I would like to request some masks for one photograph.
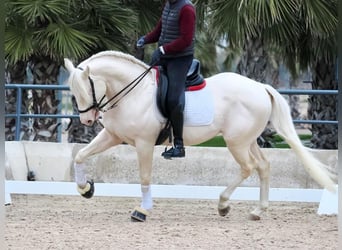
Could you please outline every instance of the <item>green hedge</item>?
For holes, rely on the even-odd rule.
[[[195,146],[210,147],[226,147],[225,141],[224,140],[222,136],[217,136],[203,143],[197,145]],[[288,144],[278,135],[276,134],[271,138],[267,138],[267,139],[273,146],[273,148],[290,148]],[[300,140],[301,140],[304,145],[309,145],[312,135],[306,134],[301,134],[303,135],[299,135]]]

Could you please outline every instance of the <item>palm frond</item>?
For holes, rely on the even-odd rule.
[[[7,31],[5,35],[5,57],[11,65],[18,61],[27,61],[30,57],[34,51],[33,42],[33,31],[29,29],[25,29],[21,26],[7,26]]]
[[[326,1],[316,0],[306,1],[302,0],[301,3],[300,13],[305,25],[305,28],[310,31],[313,35],[318,36],[325,36],[335,32],[337,27],[337,0]]]
[[[35,33],[36,37],[36,51],[40,51],[40,53],[46,56],[50,56],[57,61],[59,61],[66,56],[70,58],[78,58],[83,57],[89,53],[96,42],[96,37],[90,35],[86,32],[81,31],[73,28],[73,27],[62,22],[58,23],[52,23],[45,29],[40,30]]]
[[[27,21],[29,25],[36,25],[39,21],[38,25],[46,22],[51,22],[55,17],[62,16],[66,14],[65,4],[65,0],[13,0],[9,2],[10,8],[16,13],[24,17]]]

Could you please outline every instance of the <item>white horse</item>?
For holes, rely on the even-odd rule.
[[[103,129],[92,142],[77,153],[74,160],[75,175],[78,191],[88,199],[94,194],[94,183],[86,179],[84,170],[85,166],[84,162],[89,156],[100,153],[109,148],[124,142],[136,147],[139,165],[142,196],[140,207],[136,207],[132,215],[132,220],[145,221],[148,211],[152,209],[153,205],[151,194],[151,179],[153,152],[156,140],[165,123],[165,119],[160,119],[161,114],[156,106],[156,69],[147,70],[149,66],[130,55],[113,51],[106,51],[94,55],[81,63],[76,69],[70,59],[65,59],[65,67],[70,72],[69,83],[71,92],[75,96],[80,114],[80,119],[83,124],[90,126],[99,118],[102,110],[102,119]],[[185,126],[183,134],[185,145],[193,145],[206,141],[219,134],[223,136],[227,146],[234,158],[241,167],[241,174],[220,195],[218,205],[219,214],[224,217],[229,211],[229,199],[236,187],[256,170],[260,179],[260,200],[258,205],[250,214],[251,219],[257,220],[268,207],[269,193],[270,164],[257,144],[257,139],[270,121],[279,135],[283,137],[301,160],[306,170],[313,179],[323,187],[331,191],[335,191],[335,185],[326,170],[326,166],[314,158],[302,144],[297,135],[294,127],[287,102],[273,87],[255,81],[234,73],[221,73],[205,79],[207,88],[213,97],[213,119],[210,124],[202,126]],[[146,76],[129,91],[127,87],[135,78],[145,72]],[[114,101],[112,97],[117,97],[121,100],[113,106]],[[103,104],[103,100],[109,101]]]

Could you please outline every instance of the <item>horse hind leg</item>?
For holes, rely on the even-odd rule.
[[[259,205],[250,213],[250,217],[248,217],[252,220],[260,220],[260,218],[261,214],[267,210],[269,203],[269,193],[270,171],[270,163],[265,157],[257,143],[255,141],[255,143],[251,145],[251,152],[253,155],[256,161],[256,169],[259,176],[260,182],[260,190]]]
[[[262,213],[268,208],[269,186],[269,163],[264,156],[256,142],[245,148],[239,147],[231,147],[229,148],[233,156],[240,166],[241,168],[241,174],[221,193],[218,207],[219,215],[224,216],[229,212],[230,208],[229,203],[229,198],[235,189],[246,179],[251,175],[254,169],[256,169],[258,173],[260,180],[260,200],[259,204],[250,214],[249,219],[254,220],[259,220]]]
[[[234,158],[240,166],[241,167],[241,171],[240,175],[236,177],[236,178],[220,195],[220,197],[218,205],[218,209],[219,215],[224,216],[226,216],[230,209],[229,203],[229,199],[234,190],[247,178],[250,176],[255,166],[253,157],[251,157],[249,149],[249,146],[244,147],[240,146],[230,146],[228,147]],[[227,145],[229,145],[227,141]]]

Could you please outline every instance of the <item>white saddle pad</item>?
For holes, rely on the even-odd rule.
[[[214,112],[214,107],[213,98],[212,94],[209,89],[205,87],[203,89],[195,91],[186,91],[185,94],[184,122],[184,126],[202,126],[209,125],[213,122]]]

